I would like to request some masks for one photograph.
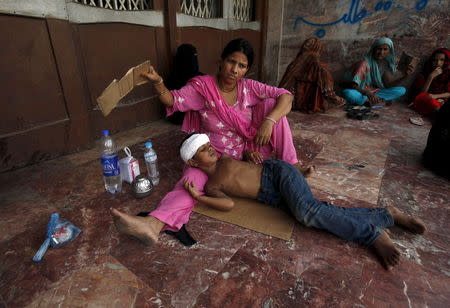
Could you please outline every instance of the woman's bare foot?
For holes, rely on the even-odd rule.
[[[136,216],[132,216],[121,212],[115,209],[111,209],[111,213],[113,217],[115,225],[119,232],[127,234],[135,237],[142,241],[145,245],[150,246],[157,243],[159,233],[164,225],[165,224],[152,216],[142,217]]]
[[[299,164],[301,163],[296,163],[295,166],[302,174],[306,179],[308,177],[315,172],[315,166],[304,167]]]
[[[315,172],[315,166],[308,166],[310,167],[306,167],[302,169],[301,170],[302,173],[305,178],[309,177],[311,175]]]
[[[379,237],[374,241],[372,245],[381,262],[384,267],[388,270],[393,266],[398,265],[400,258],[400,253],[386,232],[382,231]]]
[[[334,95],[326,97],[333,105],[333,107],[339,107],[344,105],[345,103],[346,105],[346,100],[343,98],[335,94]]]
[[[391,206],[386,207],[386,208],[393,217],[394,219],[395,224],[396,224],[403,227],[407,229],[413,233],[419,234],[423,234],[426,230],[426,228],[423,222],[419,219],[413,218],[408,216],[396,208]]]

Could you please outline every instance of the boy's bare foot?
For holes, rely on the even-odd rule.
[[[393,266],[398,265],[400,257],[400,253],[386,232],[382,231],[380,236],[373,242],[372,246],[379,257],[383,266],[388,270]]]
[[[393,217],[394,219],[395,224],[399,225],[405,228],[414,233],[419,234],[423,234],[426,230],[426,228],[423,222],[419,219],[413,218],[408,216],[396,208],[391,206],[386,207],[386,208]]]
[[[157,243],[159,233],[164,225],[165,224],[152,216],[142,217],[136,216],[132,216],[121,212],[115,209],[111,209],[111,213],[113,217],[115,225],[119,232],[127,234],[135,237],[142,241],[145,245],[150,246]]]
[[[301,163],[296,163],[295,166],[302,174],[306,179],[308,177],[315,172],[315,166],[304,167],[299,164]]]

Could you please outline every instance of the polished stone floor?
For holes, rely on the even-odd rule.
[[[0,175],[0,204],[2,216],[0,223],[0,307],[378,307],[447,307],[450,300],[450,182],[421,167],[420,158],[431,125],[427,120],[424,126],[416,126],[407,121],[414,113],[399,103],[379,111],[381,118],[363,121],[347,119],[341,110],[312,115],[290,112],[289,117],[298,154],[303,162],[317,166],[317,173],[308,180],[316,197],[344,206],[381,207],[395,205],[406,213],[419,217],[427,224],[428,231],[424,236],[414,235],[395,227],[388,231],[403,255],[401,263],[390,271],[384,270],[371,250],[356,244],[347,242],[325,232],[296,225],[291,240],[285,241],[193,213],[187,228],[198,243],[188,249],[168,234],[161,234],[159,243],[153,247],[146,247],[136,240],[116,232],[109,211],[113,207],[132,214],[153,209],[179,178],[183,166],[176,152],[183,135],[177,127],[162,120],[115,136],[121,146],[130,145],[143,170],[142,141],[152,139],[160,159],[161,182],[147,199],[139,200],[132,197],[128,183],[120,194],[111,195],[104,192],[99,161],[94,149]],[[34,263],[30,260],[43,241],[48,217],[53,211],[82,228],[82,233],[73,243],[58,249],[50,248],[41,263]]]

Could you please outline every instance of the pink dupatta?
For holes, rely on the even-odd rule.
[[[196,91],[202,95],[205,99],[205,106],[216,114],[217,118],[230,128],[234,129],[242,136],[248,140],[253,140],[253,139],[257,132],[256,128],[244,122],[240,113],[235,110],[232,106],[229,106],[219,93],[213,76],[198,76],[189,81]],[[188,111],[185,116],[182,126],[182,130],[190,133],[193,132],[199,132],[201,123],[200,116],[198,111]],[[237,85],[238,93],[238,101],[240,98],[241,94],[239,90],[240,84],[239,80]]]

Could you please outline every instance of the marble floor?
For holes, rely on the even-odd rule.
[[[416,126],[407,121],[414,113],[401,103],[379,111],[381,118],[363,121],[347,119],[343,111],[336,110],[326,114],[307,115],[292,111],[288,116],[299,158],[306,164],[315,164],[318,172],[308,180],[316,197],[344,206],[381,207],[395,205],[406,213],[419,217],[427,224],[428,232],[424,235],[414,235],[396,227],[389,229],[389,233],[402,255],[401,263],[390,271],[384,270],[370,249],[344,241],[328,233],[296,224],[292,237],[288,242],[194,213],[187,227],[198,243],[191,247],[186,247],[169,235],[161,233],[158,245],[149,247],[130,237],[116,232],[109,211],[113,207],[132,214],[153,209],[179,178],[183,166],[176,153],[183,136],[178,127],[162,120],[115,136],[120,146],[130,145],[143,170],[143,140],[152,139],[159,157],[161,182],[147,198],[138,200],[132,196],[130,186],[126,183],[121,194],[113,195],[104,192],[97,152],[93,149],[0,175],[0,307],[378,307],[447,307],[450,300],[450,223],[450,182],[421,167],[420,159],[431,124],[427,120],[424,126]],[[34,263],[30,260],[43,241],[48,218],[53,211],[82,228],[82,233],[73,243],[58,249],[50,248],[41,263]]]

